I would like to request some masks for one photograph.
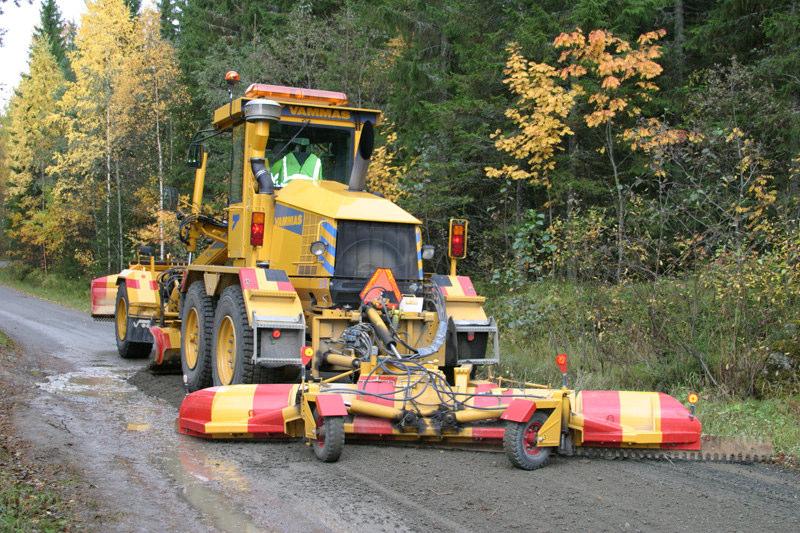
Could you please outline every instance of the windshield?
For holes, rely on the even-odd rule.
[[[321,179],[347,183],[352,163],[352,130],[343,128],[326,127],[308,124],[293,125],[278,123],[273,123],[270,128],[270,133],[266,151],[266,157],[271,167],[290,154],[301,165],[312,154],[318,158],[321,164]]]

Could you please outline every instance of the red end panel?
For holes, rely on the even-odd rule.
[[[316,401],[316,405],[318,412],[322,417],[347,416],[348,412],[341,395],[335,394],[325,394],[317,396]]]
[[[620,423],[620,399],[617,391],[581,391],[584,422],[584,443],[590,443],[617,444],[621,443],[623,435]]]
[[[258,281],[256,275],[255,269],[251,268],[241,268],[239,271],[240,285],[243,290],[258,289]]]
[[[666,394],[660,393],[662,443],[664,448],[674,448],[686,450],[700,450],[702,426],[697,417],[692,417],[689,411],[676,399]]]
[[[137,280],[132,278],[128,278],[124,280],[126,287],[134,289],[139,289],[140,285],[139,280]]]
[[[252,413],[248,421],[248,433],[284,433],[284,420],[282,410],[290,405],[289,395],[293,387],[293,384],[263,384],[257,386],[253,398]]]
[[[470,278],[466,276],[456,276],[461,286],[463,292],[465,296],[478,296],[474,288]]]
[[[180,433],[198,436],[210,436],[205,433],[205,424],[211,420],[212,405],[215,391],[212,387],[194,392],[185,397],[180,407],[178,421],[178,429]]]
[[[512,400],[510,404],[502,414],[500,418],[503,420],[518,422],[527,422],[536,411],[536,406],[535,402],[518,398]]]

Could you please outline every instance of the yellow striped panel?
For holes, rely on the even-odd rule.
[[[253,401],[257,385],[237,385],[229,387],[218,387],[212,400],[211,421],[206,424],[206,432],[229,432],[233,433],[240,432],[246,432],[248,423],[253,407]]]
[[[620,411],[620,421],[623,432],[622,438],[624,442],[630,442],[642,444],[657,444],[662,442],[660,399],[658,393],[627,391],[619,391]]]

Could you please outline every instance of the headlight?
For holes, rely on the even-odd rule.
[[[310,250],[312,254],[316,256],[320,256],[324,253],[326,249],[326,244],[321,241],[314,241],[310,246]]]
[[[432,245],[423,245],[422,250],[422,258],[426,260],[430,260],[434,257],[435,251],[435,247]]]

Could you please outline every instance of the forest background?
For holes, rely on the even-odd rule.
[[[251,81],[347,92],[352,105],[380,108],[386,117],[369,181],[372,190],[385,194],[425,221],[424,238],[440,251],[425,270],[446,270],[446,221],[454,216],[470,219],[469,256],[458,268],[479,283],[503,329],[504,371],[536,380],[555,379],[552,354],[569,352],[577,387],[647,388],[681,393],[694,388],[711,402],[723,397],[717,418],[798,426],[800,349],[797,176],[800,170],[800,2],[788,0],[447,0],[246,1],[160,0],[152,11],[131,0],[90,0],[78,27],[63,23],[54,0],[43,0],[28,67],[2,117],[0,136],[0,253],[16,262],[0,279],[85,298],[88,277],[121,269],[143,242],[180,256],[174,214],[162,209],[172,186],[187,194],[193,174],[183,163],[189,138],[207,125],[212,110],[228,99],[222,75],[231,68],[241,73],[240,93]],[[208,198],[223,209],[228,179],[227,150],[223,143],[212,147]],[[800,434],[779,433],[800,450]]]

